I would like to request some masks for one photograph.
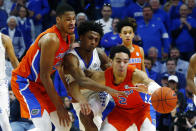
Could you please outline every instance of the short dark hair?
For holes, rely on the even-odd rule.
[[[133,28],[133,32],[135,32],[137,28],[136,20],[133,18],[128,17],[128,18],[123,19],[125,20],[120,20],[117,25],[117,29],[118,33],[120,33],[122,28],[126,26],[129,26]]]
[[[143,7],[143,11],[145,8],[150,8],[152,12],[153,10],[151,5],[146,5]]]
[[[130,59],[131,55],[129,49],[127,47],[120,45],[112,47],[110,51],[110,55],[109,55],[112,60],[114,59],[116,53],[120,53],[121,52],[126,53],[129,57]]]
[[[103,32],[102,25],[101,23],[97,23],[93,21],[85,21],[83,22],[79,25],[77,29],[78,31],[78,35],[80,36],[85,34],[89,31],[94,31],[100,34],[101,38],[103,36]]]
[[[173,46],[172,48],[171,46],[170,53],[171,51],[172,50],[178,50],[179,52],[179,49],[177,47]]]
[[[153,65],[153,59],[152,58],[147,56],[148,57],[143,58],[146,60],[147,60],[151,61],[151,65]]]
[[[66,12],[70,11],[74,11],[74,9],[69,5],[63,2],[62,2],[57,6],[56,11],[56,16],[61,16]]]
[[[177,60],[173,58],[168,58],[166,61],[166,66],[169,60],[170,61],[174,61],[176,66],[177,64]]]

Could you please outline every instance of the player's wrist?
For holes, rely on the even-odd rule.
[[[153,81],[149,83],[148,86],[148,94],[151,94],[158,89],[162,87],[155,82]]]

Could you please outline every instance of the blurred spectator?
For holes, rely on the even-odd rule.
[[[177,63],[176,70],[177,71],[185,75],[186,76],[189,64],[188,62],[181,59],[180,58],[180,53],[178,49],[179,48],[173,47],[170,49],[170,58],[175,59],[176,59]],[[164,63],[162,67],[162,72],[161,70],[162,73],[166,71],[167,70],[166,65],[166,63]]]
[[[14,96],[13,92],[10,89],[9,93],[10,97],[10,121],[11,127],[13,131],[27,131],[27,130],[35,128],[31,120],[25,118],[21,118],[20,109],[20,105],[18,101]]]
[[[34,31],[35,31],[34,26],[32,19],[29,19],[28,15],[28,11],[26,7],[25,6],[21,6],[19,9],[19,16],[17,17],[18,23],[18,27],[21,31],[23,35],[25,44],[26,46],[26,50],[28,50],[28,49],[34,40],[35,36]]]
[[[73,124],[74,123],[73,125],[72,123],[72,128],[77,129],[79,128],[79,122],[78,118],[76,114],[76,112],[73,107],[73,106],[69,97],[64,97],[64,107],[70,112],[71,112],[74,118]]]
[[[162,75],[161,78],[160,85],[164,87],[168,87],[168,79],[169,75],[170,74],[166,73]]]
[[[171,6],[168,13],[170,21],[171,20],[181,17],[180,16],[180,12],[179,14],[180,6],[184,3],[180,0],[171,0]]]
[[[66,1],[67,4],[71,5],[76,13],[78,13],[82,11],[82,5],[85,4],[81,2],[86,2],[90,0],[80,1],[82,0],[63,0]],[[94,4],[94,0],[93,0],[93,4]]]
[[[152,59],[153,63],[152,64],[152,70],[158,73],[161,73],[162,64],[158,57],[158,49],[157,48],[152,46],[153,47],[150,47],[148,51],[148,55],[147,56]]]
[[[26,6],[26,0],[16,0],[16,2],[12,4],[10,15],[19,16],[19,11],[21,6]]]
[[[69,111],[68,113],[70,117],[70,119],[72,123],[72,125],[70,131],[79,131],[81,130],[74,125],[75,118],[73,113]]]
[[[172,23],[171,32],[173,40],[172,44],[177,47],[180,51],[182,58],[183,59],[188,61],[192,54],[194,53],[195,49],[194,43],[196,39],[196,20],[191,17],[188,17],[188,9],[187,5],[183,4],[184,5],[180,6],[180,18],[175,18],[177,19],[172,20]]]
[[[125,17],[121,14],[124,14],[127,9],[129,6],[129,5],[133,3],[133,0],[107,0],[109,4],[110,2],[112,9],[112,18],[118,18],[122,19]]]
[[[144,53],[147,54],[148,49],[152,46],[156,47],[158,50],[158,57],[161,58],[166,58],[168,55],[169,50],[170,46],[170,42],[168,34],[164,25],[161,21],[153,17],[153,12],[151,7],[149,6],[145,6],[143,9],[143,13],[144,19],[139,22],[138,21],[138,26],[137,31],[138,35],[142,38],[143,44]],[[163,52],[162,50],[163,47]]]
[[[28,0],[27,5],[27,7],[30,11],[30,17],[32,17],[35,27],[35,36],[38,36],[42,31],[42,26],[43,16],[47,14],[47,12],[48,14],[50,9],[49,6],[48,1],[46,0]]]
[[[112,27],[113,31],[105,34],[104,35],[101,40],[100,45],[100,46],[104,48],[104,50],[107,55],[108,56],[109,56],[110,50],[111,48],[118,45],[122,43],[122,39],[121,39],[117,30],[117,27],[116,26],[119,21],[119,18],[114,18],[112,21]]]
[[[8,15],[3,5],[4,4],[4,0],[0,0],[0,19],[1,17],[0,22],[0,29],[1,29],[6,26],[6,21],[8,17]]]
[[[89,20],[96,20],[100,18],[100,12],[97,16],[96,11],[96,5],[95,5],[97,2],[97,0],[83,0],[85,1],[81,1],[81,3],[83,6],[82,5],[83,9],[83,12],[87,15]],[[74,0],[69,0],[72,1]]]
[[[189,16],[190,16],[196,19],[196,1],[194,0],[186,0],[186,3],[188,7],[188,12]]]
[[[21,58],[24,53],[26,48],[25,45],[23,36],[21,31],[18,29],[17,24],[17,18],[14,16],[10,16],[7,20],[7,24],[8,26],[4,28],[2,28],[1,32],[9,36],[12,40],[13,45],[16,57],[19,59],[21,59]]]
[[[78,37],[77,27],[83,22],[88,20],[88,18],[86,14],[82,12],[81,12],[77,14],[76,17],[76,26],[74,31],[75,35],[75,41],[79,41],[79,35]]]
[[[107,3],[103,3],[105,4],[103,5],[101,13],[102,13],[102,18],[95,21],[98,23],[100,23],[104,26],[103,27],[104,34],[112,31],[112,17],[111,19],[112,12],[111,5]]]
[[[135,18],[137,22],[143,19],[143,8],[147,5],[148,5],[147,1],[145,0],[135,0],[137,1],[131,4],[130,5],[128,8],[126,8],[125,12],[124,17],[130,17]]]
[[[12,5],[17,1],[15,0],[0,0],[1,1],[3,1],[3,7],[9,16],[11,9]]]
[[[170,75],[168,76],[172,75],[176,75],[178,77],[179,85],[179,89],[187,87],[186,86],[186,82],[185,75],[176,71],[176,69],[177,63],[175,59],[173,59],[169,58],[166,62],[167,71],[161,74],[159,80],[163,75],[168,74]]]
[[[174,127],[174,131],[192,131],[192,129],[196,128],[196,106],[193,101],[193,95],[189,87],[187,85],[186,90],[181,90],[183,89],[178,90],[177,94],[178,96],[178,108],[174,112],[173,117],[175,114]]]
[[[145,56],[144,63],[146,70],[146,72],[149,78],[153,79],[153,80],[157,81],[158,77],[158,73],[152,70],[152,65],[153,61],[152,58],[146,57]]]
[[[172,0],[167,1],[163,6],[163,9],[168,13],[170,9],[172,6]]]
[[[162,9],[160,4],[160,0],[150,0],[150,6],[152,7],[153,11],[153,17],[154,17],[162,21],[165,26],[168,32],[168,27],[169,29],[168,25],[168,21],[169,23],[168,18],[168,14]]]
[[[42,27],[42,31],[43,31],[49,28],[55,24],[56,24],[56,9],[57,5],[63,0],[48,0],[48,2],[50,9],[48,13],[43,16]]]

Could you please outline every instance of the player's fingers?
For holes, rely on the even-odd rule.
[[[142,92],[142,89],[137,87],[131,87],[128,89],[132,89],[135,90],[139,92]]]
[[[82,104],[81,107],[81,113],[85,115],[85,108]]]
[[[63,119],[63,124],[65,128],[66,124],[68,127],[70,123],[70,118],[68,113],[66,116],[65,114],[65,119]]]
[[[62,121],[60,117],[59,118],[59,123],[61,126],[61,121]]]
[[[86,106],[86,115],[89,115],[91,111],[90,106],[88,103]]]

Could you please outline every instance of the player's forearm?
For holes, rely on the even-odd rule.
[[[112,89],[104,85],[100,84],[99,83],[94,81],[95,80],[89,79],[91,78],[84,77],[83,79],[82,77],[79,83],[79,87],[80,86],[84,88],[92,90],[97,92],[106,91],[108,92],[109,89],[109,91]]]
[[[44,88],[45,88],[48,95],[55,106],[56,107],[61,106],[59,105],[63,104],[62,100],[61,99],[58,95],[55,89],[52,81],[50,77],[51,76],[44,75],[40,75],[40,78],[44,86]]]
[[[195,94],[196,96],[196,87],[194,81],[191,79],[187,78],[187,84],[191,89],[194,95]]]
[[[79,86],[75,81],[73,82],[72,82],[68,88],[68,91],[71,96],[72,97],[78,102],[83,101],[81,100],[87,99],[81,94]]]
[[[16,57],[15,59],[17,60],[11,61],[12,67],[15,69],[18,65],[19,63]]]

